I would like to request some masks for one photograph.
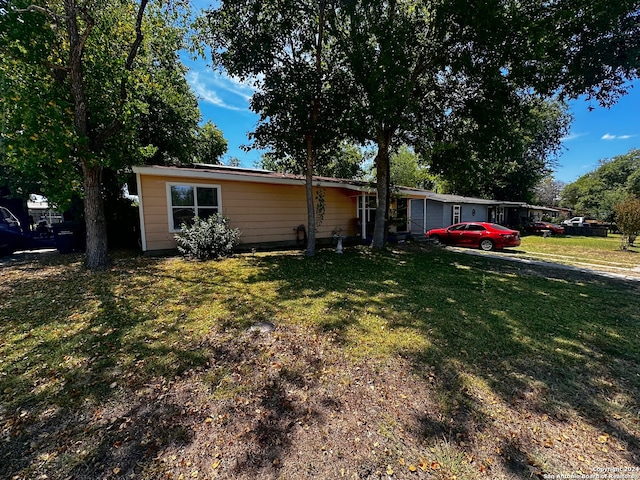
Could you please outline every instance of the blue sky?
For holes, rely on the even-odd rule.
[[[610,158],[625,153],[634,148],[640,148],[640,82],[635,82],[627,95],[609,109],[600,107],[596,102],[589,102],[583,99],[569,102],[570,111],[574,117],[570,132],[563,142],[563,148],[557,160],[555,175],[556,179],[568,183],[574,181],[583,174],[596,169],[599,160]],[[187,79],[198,98],[203,120],[211,120],[223,133],[228,142],[228,152],[223,160],[228,160],[232,157],[239,158],[242,166],[251,167],[261,158],[261,152],[253,150],[246,152],[240,147],[249,143],[247,133],[253,130],[258,118],[249,108],[249,103],[252,93],[252,88],[211,69],[205,60],[196,61],[183,57],[183,61],[189,69]]]
[[[578,100],[570,102],[570,110],[574,117],[570,133],[563,142],[564,149],[558,160],[559,165],[556,171],[556,179],[568,182],[573,181],[583,174],[596,169],[599,159],[606,159],[625,153],[634,148],[640,148],[640,82],[636,81],[632,85],[629,93],[616,104],[608,109],[600,107],[597,103]],[[589,111],[589,106],[595,107],[593,111]]]

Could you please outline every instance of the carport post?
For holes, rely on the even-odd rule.
[[[366,239],[366,221],[367,223],[366,214],[366,193],[364,190],[362,193],[361,209],[362,207],[361,216],[361,237],[364,242]]]

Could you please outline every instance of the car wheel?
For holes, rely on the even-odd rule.
[[[485,251],[490,251],[494,250],[495,246],[494,242],[490,239],[486,238],[487,239],[482,239],[479,245],[482,250]]]
[[[431,239],[431,243],[434,245],[438,246],[442,246],[443,244],[443,243],[439,236],[435,235],[430,237]]]

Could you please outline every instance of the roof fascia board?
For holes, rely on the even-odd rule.
[[[305,185],[305,178],[280,177],[257,174],[229,172],[219,172],[168,167],[146,166],[132,166],[133,172],[153,176],[170,176],[179,178],[239,181],[283,185]],[[451,196],[444,194],[435,194],[431,191],[399,187],[390,193],[415,198],[425,198],[446,203],[470,203],[490,205],[505,204],[504,202],[468,197]],[[369,194],[376,194],[376,184],[356,185],[345,182],[320,180],[316,179],[313,185],[330,188],[341,188],[358,192],[365,192]],[[505,202],[509,205],[514,203]]]
[[[230,173],[195,170],[164,168],[160,168],[148,166],[132,166],[133,172],[144,175],[157,176],[168,176],[180,178],[222,180],[285,185],[290,185],[305,186],[305,178],[295,178],[258,175]],[[333,188],[340,188],[358,191],[371,191],[373,187],[355,185],[337,182],[331,182],[320,180],[315,180],[313,185],[317,186]]]

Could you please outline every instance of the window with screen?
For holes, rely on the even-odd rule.
[[[214,185],[168,184],[169,225],[170,231],[177,231],[181,230],[183,224],[190,225],[196,216],[202,219],[205,219],[216,213],[221,213],[220,186]]]

